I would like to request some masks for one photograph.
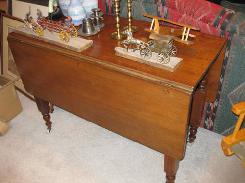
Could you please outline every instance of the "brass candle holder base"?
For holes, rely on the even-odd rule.
[[[121,34],[122,33],[115,31],[117,32],[113,32],[111,35],[112,38],[116,40],[121,40],[127,37],[125,36],[127,35]]]
[[[128,30],[132,32],[133,33],[138,31],[138,27],[136,26],[131,26],[131,29],[129,29],[129,26],[126,26],[122,29],[124,30]]]

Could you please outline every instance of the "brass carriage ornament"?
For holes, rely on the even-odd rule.
[[[129,50],[133,52],[139,51],[140,56],[145,59],[151,58],[153,52],[157,53],[157,59],[159,63],[165,64],[169,63],[170,59],[170,57],[175,56],[176,56],[177,52],[177,48],[174,46],[173,41],[173,37],[169,36],[160,36],[162,37],[154,36],[150,36],[151,40],[147,42],[142,41],[133,37],[132,32],[126,30],[122,32],[122,33],[127,35],[127,39],[126,39],[121,42],[122,46],[127,50],[127,53]]]
[[[33,17],[30,16],[30,11],[28,14],[27,12],[25,19],[24,18],[24,23],[25,27],[26,27],[34,31],[38,36],[42,36],[44,35],[44,31],[43,27],[38,24],[33,18]]]
[[[77,28],[76,30],[75,26],[72,24],[71,19],[69,16],[65,21],[65,22],[60,21],[56,21],[50,20],[44,17],[43,18],[39,12],[38,14],[38,18],[36,22],[30,15],[30,13],[28,13],[27,12],[26,17],[24,20],[25,26],[32,30],[39,36],[43,36],[44,34],[44,30],[47,30],[51,32],[55,32],[59,34],[58,35],[59,39],[65,42],[69,42],[71,37],[72,38],[77,37],[78,35]]]
[[[141,51],[140,52],[140,55],[145,58],[148,58],[152,56],[151,50],[150,49],[148,41],[147,43],[146,43],[140,40],[133,37],[132,32],[126,29],[126,30],[121,33],[127,36],[127,39],[123,40],[121,44],[122,44],[123,47],[127,49],[127,51],[130,49],[132,49],[133,52],[137,50]]]

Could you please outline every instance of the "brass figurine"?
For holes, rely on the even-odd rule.
[[[141,57],[146,58],[150,58],[152,55],[152,53],[150,49],[150,42],[145,43],[145,42],[138,39],[134,38],[132,32],[128,30],[126,30],[123,32],[126,36],[127,34],[127,39],[123,40],[121,43],[124,48],[126,48],[126,49],[128,52],[130,48],[134,52],[136,51],[139,50]]]
[[[144,59],[148,59],[152,57],[153,53],[153,52],[157,54],[157,61],[162,64],[168,64],[170,61],[170,57],[172,57],[176,56],[177,52],[177,48],[174,46],[173,41],[173,37],[169,36],[160,36],[162,37],[154,36],[150,41],[146,42],[142,41],[133,37],[132,32],[128,31],[130,30],[125,30],[123,33],[127,35],[127,39],[122,41],[121,43],[124,48],[129,52],[130,49],[133,52],[139,51],[140,56]]]
[[[59,22],[47,19],[44,17],[42,15],[40,11],[41,10],[37,10],[37,14],[38,16],[37,20],[34,20],[30,15],[30,10],[26,15],[26,16],[24,20],[25,27],[29,28],[31,30],[36,34],[39,36],[43,36],[44,34],[44,30],[48,30],[50,32],[57,32],[58,34],[59,39],[67,43],[68,42],[70,41],[70,38],[73,38],[78,36],[77,30],[71,22],[71,19],[66,17],[65,22],[63,22],[59,21]]]
[[[159,21],[161,21],[169,23],[183,28],[182,30],[183,30],[181,34],[179,35],[178,30],[176,30],[176,33],[171,35],[174,35],[174,40],[188,45],[191,44],[193,44],[193,41],[188,40],[189,37],[193,37],[192,38],[196,37],[195,35],[191,34],[190,35],[190,30],[200,31],[198,30],[200,29],[189,25],[188,25],[176,22],[166,19],[152,15],[146,14],[144,14],[144,16],[152,19],[151,25],[149,29],[147,31],[156,33],[157,34],[161,34],[160,28],[161,29],[164,27],[160,26]],[[172,31],[171,33],[173,33]],[[182,38],[179,38],[180,37]]]

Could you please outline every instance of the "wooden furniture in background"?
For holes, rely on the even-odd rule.
[[[135,61],[116,56],[113,49],[121,43],[111,39],[111,34],[114,30],[114,18],[105,16],[105,28],[99,34],[92,37],[93,46],[84,51],[79,53],[14,32],[10,33],[8,38],[11,49],[26,90],[34,95],[39,109],[49,129],[51,129],[50,112],[50,104],[54,104],[87,120],[91,121],[116,133],[145,145],[166,155],[164,169],[166,173],[167,183],[174,183],[179,161],[184,158],[189,129],[190,126],[190,140],[194,141],[197,129],[200,123],[203,103],[211,98],[206,91],[216,90],[213,85],[218,84],[220,69],[216,67],[221,65],[225,44],[225,39],[214,37],[197,32],[195,43],[189,46],[180,43],[176,43],[178,50],[177,56],[184,59],[175,71],[171,72]],[[139,31],[135,34],[135,38],[146,40],[150,33]],[[135,21],[135,25],[141,30],[149,26],[147,22]],[[127,21],[121,19],[122,26],[127,25]]]
[[[7,0],[0,0],[0,11],[7,12],[7,8],[8,8],[7,4]]]
[[[6,14],[2,14],[2,24],[1,44],[2,42],[1,51],[1,59],[0,70],[2,75],[11,80],[15,81],[15,86],[23,92],[29,96],[32,96],[27,92],[25,90],[22,81],[19,74],[11,51],[9,48],[8,44],[7,37],[9,33],[12,29],[21,25],[23,25],[23,24],[22,20]]]
[[[238,118],[238,119],[235,125],[235,126],[234,130],[232,134],[223,138],[221,142],[221,146],[223,151],[226,156],[230,156],[234,154],[235,154],[240,158],[243,163],[245,169],[245,128],[242,128],[242,125],[244,121],[245,117],[245,101],[232,105],[232,112],[239,117]]]
[[[0,75],[1,73],[1,63],[2,57],[1,59],[2,51],[2,38],[1,40],[2,36],[2,14],[6,13],[7,9],[7,1],[5,0],[0,0]]]

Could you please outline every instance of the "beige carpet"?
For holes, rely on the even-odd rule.
[[[53,126],[52,132],[48,134],[40,114],[37,110],[35,103],[24,96],[20,95],[21,100],[24,108],[23,112],[11,121],[11,128],[7,134],[0,138],[0,183],[163,183],[165,179],[163,171],[163,155],[142,145],[129,140],[75,116],[61,109],[56,107],[52,116]],[[181,161],[178,173],[176,179],[176,183],[245,183],[245,171],[242,167],[241,162],[235,157],[225,157],[220,148],[220,142],[222,136],[200,128],[197,139],[193,145],[188,145],[185,159]]]

